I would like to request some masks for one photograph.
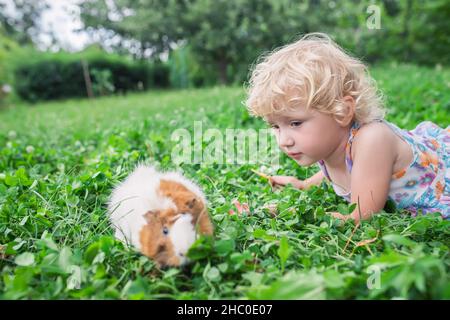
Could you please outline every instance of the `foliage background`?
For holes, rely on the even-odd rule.
[[[61,59],[66,62],[90,58],[95,50],[96,58],[110,69],[113,84],[117,87],[117,78],[128,77],[132,82],[126,88],[143,88],[138,83],[144,83],[144,89],[163,87],[184,88],[208,86],[219,84],[241,84],[246,81],[249,68],[261,54],[297,39],[303,34],[311,32],[326,32],[344,48],[367,63],[398,62],[433,66],[449,64],[450,37],[447,32],[450,28],[450,2],[443,0],[428,1],[408,0],[387,0],[379,1],[357,0],[340,1],[318,0],[169,0],[145,0],[141,1],[119,0],[90,0],[81,2],[79,9],[84,31],[97,35],[101,40],[94,48],[88,47],[85,52],[77,54],[67,53],[54,54],[38,52],[34,47],[33,42],[40,30],[39,17],[49,4],[44,1],[38,2],[27,0],[1,0],[0,7],[7,1],[14,3],[20,15],[14,18],[0,13],[0,85],[9,83],[21,97],[30,100],[77,96],[82,95],[82,90],[68,90],[60,86],[59,93],[51,90],[51,82],[67,82],[70,77],[80,78],[80,72],[68,71],[71,67],[59,67]],[[26,74],[39,74],[43,64],[45,69],[55,70],[46,89],[39,77],[30,77],[25,83],[22,77],[15,78],[14,74],[24,74],[23,69],[27,69]],[[380,12],[380,29],[369,29],[368,24],[373,16],[372,5]],[[131,64],[143,69],[140,77],[130,77],[131,70],[120,66]],[[105,87],[104,80],[97,80],[94,72],[90,73],[96,86]],[[103,94],[122,93],[124,88],[115,90],[110,86],[110,90],[102,90]],[[123,75],[118,75],[116,70],[123,70]],[[36,94],[26,94],[36,88]],[[12,94],[8,100],[15,100]]]

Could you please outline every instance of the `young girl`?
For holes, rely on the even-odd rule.
[[[247,107],[252,115],[263,117],[273,129],[281,149],[301,166],[308,166],[317,163],[321,170],[305,181],[286,176],[272,176],[271,180],[272,186],[282,186],[289,183],[300,189],[305,189],[312,185],[319,185],[325,177],[330,181],[336,193],[357,206],[349,216],[335,212],[330,214],[341,219],[366,219],[383,209],[388,198],[392,199],[398,208],[411,211],[414,215],[421,213],[440,212],[444,218],[450,218],[450,125],[445,130],[428,121],[421,123],[412,131],[406,131],[384,120],[382,100],[376,89],[374,80],[370,77],[364,64],[346,53],[325,34],[308,34],[298,41],[283,47],[262,58],[253,70],[248,89]]]

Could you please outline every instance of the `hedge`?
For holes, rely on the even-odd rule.
[[[87,97],[87,91],[83,73],[82,60],[52,59],[47,57],[43,60],[20,64],[15,70],[15,89],[20,97],[29,101],[47,100],[73,97]],[[123,93],[136,90],[145,90],[151,87],[169,87],[169,70],[167,66],[161,63],[150,64],[146,62],[131,62],[97,57],[92,59],[84,59],[87,63],[91,80],[95,95],[99,95],[115,93]]]

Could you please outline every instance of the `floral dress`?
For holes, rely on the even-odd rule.
[[[450,126],[444,129],[429,121],[420,123],[416,128],[410,131],[399,128],[395,125],[384,120],[379,120],[387,125],[399,136],[411,146],[413,153],[413,161],[405,168],[393,174],[388,196],[396,205],[398,209],[405,209],[411,212],[414,216],[420,213],[424,214],[438,211],[446,219],[450,219]],[[355,121],[350,131],[348,142],[346,146],[346,168],[350,173],[352,168],[351,148],[353,140],[361,126]],[[319,161],[319,166],[332,185],[336,193],[350,202],[351,195],[332,182],[323,161]]]

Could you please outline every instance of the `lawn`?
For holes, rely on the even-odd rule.
[[[265,128],[261,120],[249,117],[242,103],[246,95],[241,87],[220,87],[203,89],[156,91],[88,100],[69,100],[27,105],[19,104],[0,111],[0,298],[7,299],[276,299],[389,299],[396,298],[419,299],[450,299],[450,221],[444,221],[437,215],[413,217],[399,210],[387,210],[357,227],[351,223],[340,225],[324,212],[349,209],[327,184],[303,192],[289,187],[273,193],[266,181],[252,173],[251,169],[304,178],[316,172],[318,167],[302,168],[283,156],[279,167],[270,167],[269,163],[247,164],[181,164],[184,173],[203,187],[209,201],[209,211],[215,226],[214,238],[200,238],[189,253],[193,263],[184,268],[158,269],[154,263],[115,240],[107,217],[105,204],[113,186],[131,172],[136,164],[143,161],[159,164],[164,170],[177,168],[171,160],[172,132],[180,127],[192,131],[194,121],[202,121],[203,128]],[[373,69],[373,73],[385,95],[389,111],[387,119],[406,129],[413,129],[420,121],[429,120],[445,128],[450,122],[450,69],[387,64]],[[234,199],[249,205],[250,212],[229,215]],[[266,204],[276,205],[276,213],[266,208]]]

